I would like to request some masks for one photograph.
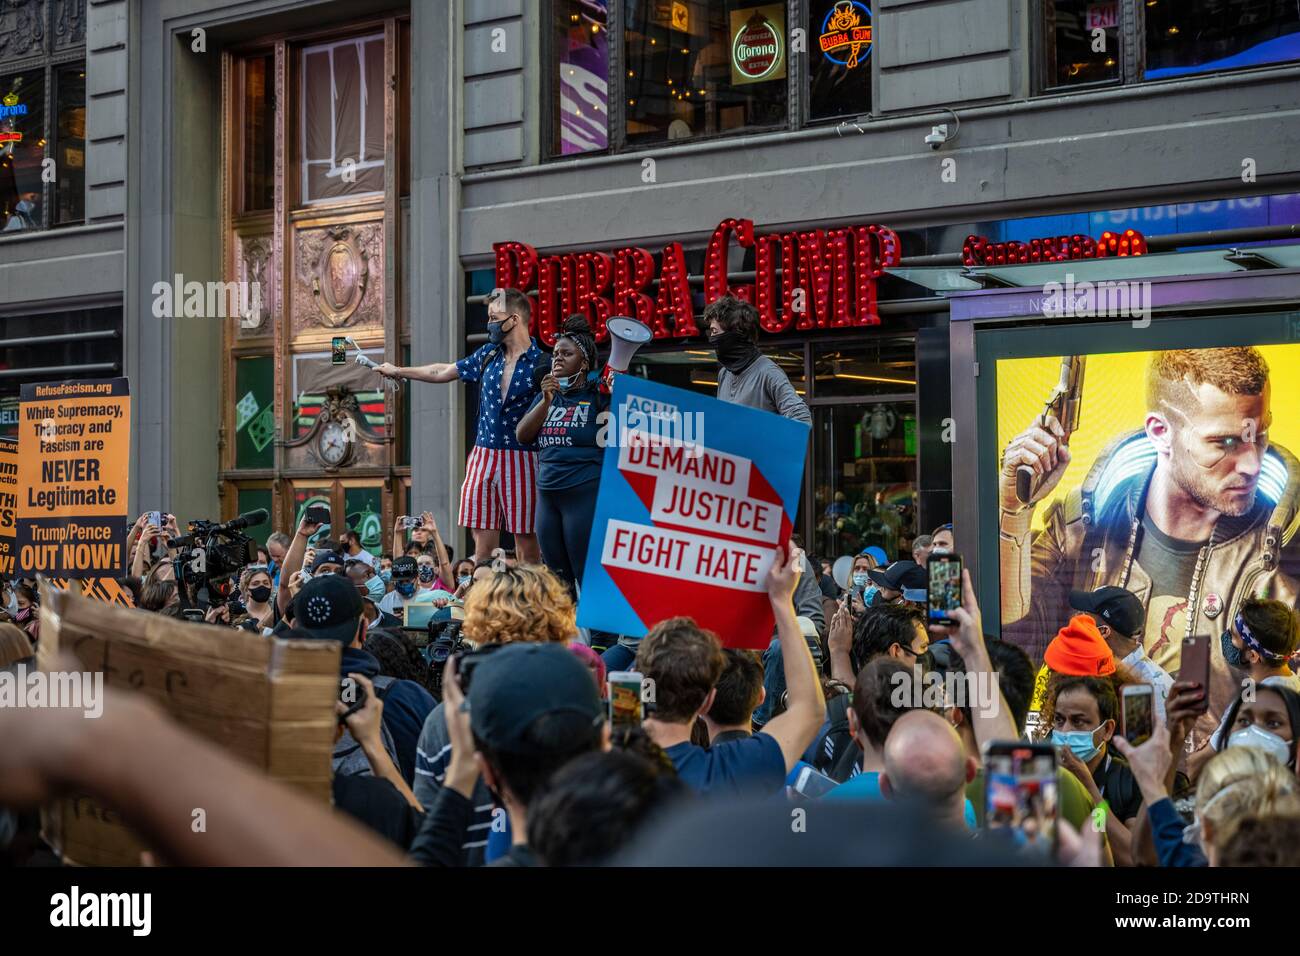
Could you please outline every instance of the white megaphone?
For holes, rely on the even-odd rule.
[[[653,336],[651,328],[639,320],[624,316],[615,316],[608,319],[606,324],[611,340],[611,350],[607,365],[610,370],[621,373],[627,371],[636,352],[641,346],[650,341]]]

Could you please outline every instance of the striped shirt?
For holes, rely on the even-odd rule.
[[[451,744],[446,725],[443,703],[439,703],[426,719],[416,750],[414,789],[415,795],[427,812],[434,804],[443,786],[451,755]],[[463,845],[466,866],[481,866],[484,862],[484,854],[492,823],[493,797],[480,776],[472,795],[473,818],[468,828],[466,841]]]

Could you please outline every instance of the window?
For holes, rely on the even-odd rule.
[[[1041,0],[1042,88],[1048,90],[1092,84],[1157,80],[1300,60],[1300,4],[1290,0]],[[1127,22],[1129,35],[1140,35],[1136,56],[1123,56],[1122,37]]]
[[[1212,2],[1188,2],[1184,0],[1149,0],[1146,4],[1146,80],[1257,66],[1300,59],[1300,3],[1269,0],[1216,0]]]
[[[275,60],[273,52],[249,57],[242,61],[242,123],[243,139],[242,162],[242,212],[249,212],[272,209],[274,201],[274,155],[275,151],[274,78]]]
[[[739,6],[732,3],[688,2],[645,3],[638,0],[624,0],[625,142],[631,146],[783,126],[787,119],[787,51],[786,4],[774,3]]]
[[[384,192],[384,40],[381,34],[303,48],[301,56],[301,202],[309,203],[346,197],[355,198]]]
[[[1121,0],[1043,0],[1045,69],[1044,86],[1048,88],[1077,86],[1116,81],[1121,78],[1120,33]]]
[[[552,114],[556,119],[553,128],[552,155],[563,156],[605,149],[608,144],[609,64],[609,42],[607,26],[607,0],[560,0],[552,4]]]
[[[873,45],[872,12],[866,4],[857,0],[816,0],[805,5],[808,12],[807,47],[809,54],[809,119],[813,121],[869,113],[871,109],[871,68],[870,57]]]
[[[1,0],[0,5],[0,235],[82,223],[85,217],[85,1],[77,0]]]

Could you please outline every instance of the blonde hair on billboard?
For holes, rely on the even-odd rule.
[[[1147,405],[1152,411],[1164,405],[1182,409],[1194,397],[1191,390],[1202,384],[1209,384],[1228,394],[1237,395],[1260,395],[1264,390],[1269,380],[1269,369],[1263,355],[1254,347],[1227,347],[1219,348],[1156,351],[1152,358],[1147,375]]]

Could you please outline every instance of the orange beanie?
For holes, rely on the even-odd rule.
[[[1105,676],[1115,673],[1116,669],[1112,653],[1100,634],[1094,621],[1087,614],[1078,614],[1071,619],[1068,625],[1060,629],[1057,635],[1048,645],[1044,654],[1044,661],[1054,672],[1071,676]]]

